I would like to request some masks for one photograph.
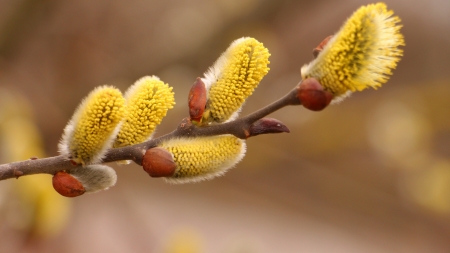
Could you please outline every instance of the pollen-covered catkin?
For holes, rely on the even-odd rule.
[[[128,89],[125,94],[126,104],[126,108],[125,119],[118,134],[117,138],[114,144],[115,147],[119,147],[137,144],[148,140],[152,135],[155,129],[166,115],[168,110],[172,108],[175,103],[174,100],[174,94],[171,87],[163,82],[157,76],[147,76],[140,79]]]
[[[244,141],[232,135],[220,135],[220,136],[185,138],[180,138],[169,140],[160,144],[159,147],[163,148],[172,153],[176,168],[174,175],[165,179],[170,182],[175,183],[196,182],[213,178],[221,175],[240,161],[245,154],[246,145]]]
[[[321,83],[325,90],[330,91],[335,97],[336,101],[340,100],[351,92],[360,91],[369,87],[378,88],[387,81],[392,73],[392,69],[395,69],[404,51],[398,47],[404,45],[404,40],[403,36],[400,32],[401,24],[399,26],[400,18],[393,15],[393,11],[387,9],[385,3],[377,3],[361,7],[347,20],[338,33],[331,38],[318,55],[317,58],[310,63],[302,67],[301,72],[303,80],[310,77],[316,78]]]
[[[202,79],[205,84],[208,91],[208,99],[205,112],[203,118],[203,122],[209,123],[214,122],[223,122],[234,119],[237,115],[245,101],[253,92],[262,79],[268,72],[269,57],[270,55],[268,49],[264,47],[262,43],[252,38],[244,37],[234,41],[209,70],[205,74],[205,78]]]
[[[106,150],[112,146],[112,143],[118,131],[124,115],[124,108],[125,100],[119,90],[113,87],[107,86],[101,86],[92,91],[83,101],[77,109],[66,127],[61,141],[59,145],[59,150],[61,154],[67,156],[74,161],[83,165],[96,163],[100,162]]]

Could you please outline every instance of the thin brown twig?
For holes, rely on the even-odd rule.
[[[300,101],[297,97],[298,88],[296,87],[280,99],[244,117],[229,122],[207,126],[197,126],[191,122],[188,118],[183,119],[178,128],[172,132],[157,138],[135,145],[118,148],[109,149],[103,160],[104,163],[125,160],[131,160],[140,165],[142,164],[142,160],[146,150],[156,146],[160,143],[171,138],[186,137],[214,136],[217,135],[230,134],[242,139],[249,138],[249,129],[253,123],[274,112],[288,105],[299,105]],[[32,174],[49,174],[53,175],[57,172],[62,170],[69,171],[82,165],[75,164],[67,157],[61,155],[40,159],[32,158],[29,160],[0,165],[0,180],[4,180]]]

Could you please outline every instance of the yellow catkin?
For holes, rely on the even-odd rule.
[[[270,55],[268,49],[263,46],[263,44],[252,38],[242,38],[233,42],[229,47],[209,70],[205,74],[204,83],[209,90],[208,99],[204,116],[203,121],[207,123],[216,122],[223,122],[234,118],[237,114],[245,101],[252,93],[262,79],[268,72],[269,57]]]
[[[77,109],[74,115],[69,123],[66,127],[62,140],[59,146],[61,154],[67,155],[74,161],[84,164],[91,164],[100,162],[106,150],[111,146],[113,140],[117,134],[119,125],[124,116],[124,110],[125,100],[119,90],[113,87],[105,86],[101,86],[92,91]]]
[[[126,101],[126,111],[125,120],[120,130],[114,145],[116,147],[131,145],[143,142],[149,139],[153,133],[155,129],[166,115],[168,110],[172,108],[175,103],[174,100],[174,94],[171,87],[154,76],[147,76],[140,79],[133,85],[129,88],[125,94]]]
[[[188,182],[195,182],[213,178],[223,174],[230,168],[239,162],[245,154],[245,150],[246,146],[244,141],[231,135],[222,135],[218,136],[174,139],[161,143],[159,146],[166,149],[172,154],[177,167],[175,173],[172,178],[168,178],[169,182],[179,183]]]
[[[343,96],[349,92],[360,91],[368,87],[378,88],[387,81],[395,68],[404,52],[398,47],[404,45],[404,40],[403,36],[400,32],[401,24],[399,26],[400,18],[393,15],[393,11],[387,10],[385,3],[377,3],[361,7],[349,18],[336,35],[334,35],[315,60],[301,68],[302,79],[310,77],[318,79],[325,89],[333,93],[336,97]]]

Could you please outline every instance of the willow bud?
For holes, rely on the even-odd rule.
[[[143,158],[143,163],[142,161],[143,169],[152,177],[170,177],[174,175],[176,168],[176,163],[174,162],[173,155],[165,149],[158,147],[147,150]]]
[[[197,78],[190,90],[189,94],[188,99],[189,112],[191,121],[193,121],[200,122],[202,118],[205,108],[207,100],[207,94],[206,87],[201,78]]]
[[[300,83],[297,89],[298,89],[297,97],[300,101],[303,106],[308,109],[314,111],[318,111],[322,110],[329,105],[333,97],[333,95],[328,91],[324,90],[318,81],[314,78],[307,78]]]
[[[81,182],[74,177],[68,173],[63,171],[60,171],[55,174],[52,179],[52,183],[54,188],[57,192],[63,196],[68,197],[76,197],[81,195],[85,193],[86,191],[84,187]]]
[[[262,134],[280,133],[284,132],[289,133],[290,131],[286,125],[285,125],[280,121],[276,119],[270,118],[263,118],[259,120],[258,120],[251,125],[246,133],[247,138],[255,136]]]

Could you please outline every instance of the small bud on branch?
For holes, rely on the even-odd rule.
[[[307,78],[300,83],[298,87],[298,94],[297,96],[301,102],[304,107],[310,110],[315,111],[320,111],[330,104],[331,100],[332,100],[333,96],[330,91],[325,91],[318,81],[314,78]]]
[[[188,100],[189,113],[191,121],[193,121],[200,122],[203,116],[207,100],[207,94],[206,87],[201,78],[198,77],[191,88],[189,93]]]
[[[284,133],[289,133],[290,131],[286,125],[285,125],[280,121],[276,119],[270,118],[264,118],[259,120],[258,120],[252,124],[249,128],[248,133],[248,137],[251,137],[256,136],[262,134],[281,133],[286,132]]]
[[[59,171],[53,176],[52,180],[53,186],[56,191],[63,196],[68,197],[76,197],[81,195],[85,193],[86,191],[84,187],[81,182],[74,177],[68,173],[63,171]]]
[[[142,165],[144,170],[152,177],[170,177],[174,175],[176,167],[172,154],[165,149],[158,147],[148,149],[143,158]]]

